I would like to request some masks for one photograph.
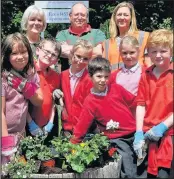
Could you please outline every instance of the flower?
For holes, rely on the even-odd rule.
[[[120,128],[119,127],[119,122],[116,122],[111,119],[108,123],[107,121],[106,128],[106,130],[112,130]]]
[[[117,149],[113,147],[109,149],[108,153],[110,157],[113,157],[114,153],[118,150]]]
[[[80,143],[80,146],[83,147],[85,146],[85,143]]]

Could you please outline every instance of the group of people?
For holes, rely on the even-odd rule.
[[[173,166],[173,68],[172,60],[173,54],[173,32],[169,30],[163,29],[155,30],[151,33],[137,30],[135,11],[133,5],[128,2],[122,2],[117,5],[112,14],[109,27],[110,38],[106,39],[105,35],[100,29],[94,29],[87,23],[88,15],[88,10],[83,3],[77,3],[73,5],[69,15],[71,25],[68,29],[60,31],[57,35],[55,39],[42,39],[39,34],[46,29],[46,19],[43,10],[33,5],[27,8],[22,17],[21,24],[22,33],[17,32],[9,35],[3,40],[1,52],[2,92],[1,96],[2,102],[2,135],[1,139],[2,149],[2,164],[9,162],[12,154],[16,152],[21,136],[30,135],[34,136],[47,134],[49,139],[58,135],[58,121],[56,113],[55,103],[59,103],[62,107],[61,115],[62,125],[62,135],[70,137],[70,142],[75,144],[82,142],[86,134],[102,132],[107,136],[113,146],[117,148],[117,152],[122,156],[122,162],[120,178],[139,178],[154,177],[167,178],[173,176],[172,170]],[[119,127],[113,130],[109,130],[106,126],[110,121],[119,123]],[[60,59],[61,63],[61,72],[59,73],[54,69]],[[146,149],[147,155],[143,155]],[[140,162],[137,167],[137,161]]]

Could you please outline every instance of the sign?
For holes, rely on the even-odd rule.
[[[35,5],[38,7],[43,9],[45,13],[46,17],[46,22],[49,23],[70,23],[69,18],[69,13],[71,9],[71,8],[75,3],[80,2],[84,4],[88,9],[89,7],[89,1],[35,1]]]
[[[75,3],[80,2],[84,4],[88,9],[89,7],[89,1],[35,1],[35,5],[38,7],[45,9],[52,8],[50,9],[59,8],[67,8],[71,9],[71,8]]]

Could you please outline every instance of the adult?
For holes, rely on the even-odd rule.
[[[77,39],[81,38],[87,40],[89,40],[93,45],[94,46],[93,51],[93,57],[100,55],[102,55],[102,47],[101,43],[106,39],[105,35],[101,30],[97,29],[92,29],[90,25],[87,23],[88,17],[88,10],[86,6],[82,3],[77,3],[73,5],[69,14],[69,17],[71,25],[70,25],[69,29],[63,30],[59,32],[56,36],[56,40],[62,43],[62,49],[61,62],[61,69],[62,71],[68,69],[69,67],[68,58],[73,46],[75,43]]]
[[[33,52],[34,57],[36,60],[36,48],[39,43],[41,39],[41,35],[40,37],[41,32],[45,30],[46,28],[46,17],[44,11],[40,8],[34,5],[30,5],[25,11],[22,17],[21,22],[21,27],[22,31],[26,34],[27,39],[28,39]]]
[[[105,40],[102,45],[103,49],[103,57],[107,58],[110,62],[112,66],[112,70],[115,70],[121,68],[123,64],[122,60],[120,56],[119,49],[120,42],[123,37],[129,34],[137,38],[139,42],[140,46],[140,50],[139,59],[140,64],[145,64],[149,66],[145,60],[145,49],[146,43],[150,32],[146,32],[138,30],[136,22],[136,19],[134,7],[130,2],[120,2],[115,8],[112,14],[109,27],[110,37],[110,39]],[[150,60],[147,57],[146,60]]]

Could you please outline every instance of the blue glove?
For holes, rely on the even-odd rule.
[[[44,131],[47,132],[51,132],[52,129],[54,125],[53,123],[49,121],[47,125],[45,126],[44,127]]]
[[[143,147],[145,143],[144,139],[144,135],[143,131],[138,131],[134,134],[134,138],[133,147],[135,152],[138,157],[138,158],[142,158],[143,148]]]
[[[42,130],[34,121],[35,120],[31,120],[30,124],[29,122],[28,124],[30,133],[34,136],[39,135],[43,135],[43,131]]]
[[[152,141],[157,141],[163,136],[165,132],[168,128],[162,121],[161,123],[153,127],[145,133],[144,137],[146,138],[144,139],[148,139]]]

